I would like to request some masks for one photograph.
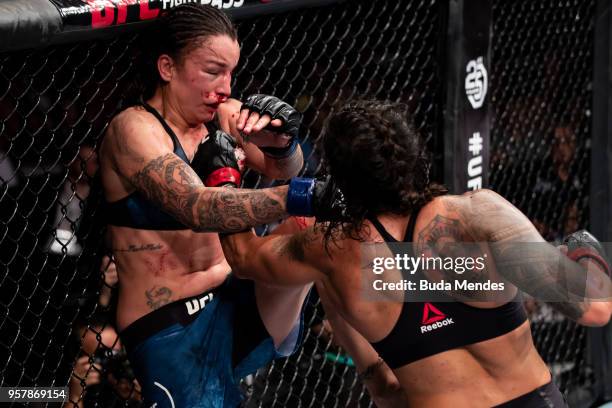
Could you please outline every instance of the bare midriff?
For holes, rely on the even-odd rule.
[[[511,332],[496,338],[447,351],[403,366],[394,371],[406,394],[410,406],[427,408],[451,406],[455,408],[469,407],[474,408],[495,406],[530,392],[537,388],[550,382],[551,378],[547,367],[538,354],[531,339],[529,323],[526,322]]]
[[[136,320],[166,304],[205,292],[218,286],[227,278],[230,268],[223,254],[217,233],[197,233],[191,230],[165,231],[140,230],[125,227],[109,226],[119,281],[119,293],[117,317],[118,330],[121,331]]]

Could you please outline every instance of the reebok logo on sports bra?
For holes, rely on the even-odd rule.
[[[425,303],[423,311],[422,323],[420,327],[421,333],[425,333],[437,329],[441,327],[450,325],[454,323],[452,318],[449,318],[437,308],[430,303]]]

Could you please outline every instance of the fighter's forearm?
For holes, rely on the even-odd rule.
[[[227,188],[208,188],[201,192],[190,213],[186,214],[195,222],[194,229],[199,231],[220,232],[234,232],[257,226],[274,222],[287,216],[286,207],[287,186],[257,190],[249,190],[245,189],[239,190]]]
[[[489,235],[489,244],[494,256],[496,268],[501,275],[527,292],[544,301],[558,302],[569,301],[582,302],[586,300],[612,300],[612,283],[606,273],[596,266],[589,267],[573,261],[557,248],[545,241],[527,218],[521,214],[517,216],[515,207],[508,209],[500,206],[500,210],[493,214],[494,222],[498,224],[498,228],[492,229]]]
[[[566,277],[570,278],[562,284],[561,276],[557,273],[559,265],[550,259],[546,259],[546,254],[561,260],[559,250],[552,254],[536,253],[531,254],[522,252],[521,248],[526,249],[525,245],[506,243],[504,244],[494,244],[492,247],[499,273],[506,279],[537,299],[547,302],[554,308],[572,320],[579,321],[583,316],[588,306],[587,301],[584,297],[580,298],[571,294],[585,289],[585,280],[576,279],[581,273],[573,275],[574,279],[568,273]]]
[[[288,186],[257,190],[216,188],[207,188],[189,166],[174,154],[167,154],[149,162],[144,168],[133,176],[130,180],[137,190],[185,225],[199,231],[224,232],[236,232],[255,226],[273,222],[286,216],[286,199]]]
[[[612,301],[612,283],[606,274],[601,271],[597,266],[586,267],[571,260],[562,253],[558,249],[547,243],[535,243],[531,249],[528,244],[519,244],[510,242],[492,244],[493,251],[500,274],[526,292],[535,297],[550,304],[554,308],[571,319],[583,324],[592,325],[598,325],[600,321],[605,320],[601,317],[593,319],[592,315],[597,313],[603,304]]]
[[[301,148],[298,146],[294,152],[290,156],[281,158],[276,158],[268,155],[264,155],[264,162],[265,174],[270,177],[278,179],[288,179],[297,176],[299,172],[302,168],[304,163],[303,158],[303,154]]]
[[[247,166],[270,178],[277,179],[288,179],[298,175],[303,166],[303,154],[301,149],[298,145],[293,153],[287,157],[277,158],[265,154],[253,143],[245,143],[241,145],[245,153]]]
[[[527,217],[496,193],[489,191],[480,191],[472,194],[468,199],[448,199],[445,203],[449,213],[439,228],[456,233],[452,234],[452,239],[461,242],[464,236],[487,243],[492,252],[497,273],[524,291],[543,301],[548,302],[572,319],[579,321],[589,308],[589,301],[610,301],[612,296],[612,282],[598,267],[588,268],[571,260],[556,248],[545,241]],[[431,236],[443,235],[430,233]]]
[[[303,154],[301,148],[298,144],[293,152],[288,157],[274,157],[270,155],[266,155],[256,143],[249,142],[249,138],[237,129],[237,121],[239,117],[242,103],[236,99],[231,99],[222,105],[223,108],[219,110],[219,123],[222,130],[232,135],[243,150],[246,156],[246,162],[249,167],[271,178],[278,179],[287,179],[297,176],[303,165]],[[288,140],[279,137],[277,142],[282,145],[271,147],[282,147]]]
[[[510,211],[500,211],[494,214],[495,222],[500,224],[500,228],[492,230],[490,247],[494,256],[497,270],[502,276],[520,288],[538,299],[546,302],[569,318],[583,324],[594,325],[605,324],[605,316],[597,316],[602,304],[612,302],[612,282],[599,266],[583,261],[575,262],[558,249],[544,240],[530,222],[512,207]]]

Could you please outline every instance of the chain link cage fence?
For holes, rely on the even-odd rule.
[[[593,40],[595,20],[595,1],[574,0],[564,1],[548,0],[535,2],[527,0],[508,1],[497,0],[492,3],[494,16],[492,91],[493,117],[491,141],[490,186],[512,202],[528,216],[547,240],[560,242],[565,235],[581,228],[589,228],[589,189],[593,62]],[[569,398],[570,404],[580,398],[579,394],[594,381],[585,358],[586,330],[552,311],[550,307],[529,302],[534,340],[541,355],[550,367],[556,382]]]
[[[5,53],[0,56],[1,189],[0,194],[0,263],[4,270],[0,279],[1,316],[0,361],[1,386],[70,385],[74,402],[84,398],[87,406],[138,406],[138,389],[129,380],[129,368],[117,372],[124,364],[112,350],[115,340],[112,330],[113,303],[102,299],[114,282],[104,257],[104,218],[100,206],[102,196],[96,175],[96,148],[111,117],[133,101],[143,34],[127,35],[108,40],[90,41],[35,50]],[[305,173],[314,174],[319,161],[313,147],[328,114],[337,104],[354,97],[384,98],[406,102],[415,113],[417,127],[425,134],[433,152],[441,152],[436,131],[440,113],[442,40],[444,35],[439,2],[434,0],[412,1],[356,1],[238,22],[242,50],[241,61],[233,87],[239,98],[255,92],[274,94],[297,106],[305,114],[300,139],[306,160]],[[303,347],[297,355],[275,363],[244,383],[249,406],[353,406],[370,404],[363,388],[359,385],[350,359],[332,345],[321,329],[322,312],[316,301],[307,310],[309,330]],[[260,186],[270,182],[252,174],[246,178],[247,184]],[[85,344],[93,338],[93,347]]]
[[[139,392],[120,353],[114,352],[112,287],[115,279],[104,257],[104,220],[100,210],[101,192],[96,175],[96,150],[107,124],[115,114],[133,102],[143,35],[127,34],[115,38],[0,54],[0,301],[0,386],[71,386],[74,401],[85,400],[85,406],[139,406]],[[359,0],[238,22],[242,48],[241,63],[233,85],[238,98],[256,92],[274,94],[297,106],[305,114],[300,138],[306,159],[305,174],[314,174],[319,164],[314,144],[333,106],[353,97],[382,98],[405,102],[414,113],[416,126],[426,138],[434,159],[434,179],[441,181],[443,149],[441,143],[446,2],[442,0]],[[588,203],[588,157],[593,1],[494,1],[493,73],[492,78],[495,115],[492,138],[492,186],[526,212],[549,238],[557,238],[570,223],[586,227]],[[316,300],[307,309],[308,332],[302,349],[291,358],[279,360],[244,381],[248,407],[336,407],[372,405],[358,379],[350,358],[332,344],[322,327],[323,313]],[[532,317],[535,342],[565,392],[585,386],[592,380],[584,367],[585,337],[582,330],[539,307]],[[245,179],[250,186],[270,184],[253,173]],[[93,339],[93,349],[86,349],[87,338]]]

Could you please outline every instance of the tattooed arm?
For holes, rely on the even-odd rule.
[[[114,170],[130,189],[136,190],[188,227],[201,231],[215,231],[232,232],[275,221],[286,216],[286,186],[269,189],[255,190],[242,190],[218,188],[206,188],[190,166],[173,153],[171,142],[159,124],[146,118],[142,112],[130,110],[121,113],[111,122],[100,153],[110,157]]]
[[[265,130],[251,133],[249,140],[245,140],[236,126],[240,114],[241,102],[235,99],[229,99],[227,102],[219,106],[219,122],[221,129],[233,136],[244,151],[246,156],[246,165],[251,168],[271,178],[280,179],[286,179],[297,176],[303,165],[303,156],[301,148],[299,145],[293,154],[285,158],[274,158],[264,154],[253,140],[260,144],[263,142],[267,144],[278,140],[282,141],[284,137]],[[284,141],[287,142],[288,138]]]
[[[451,198],[445,201],[449,217],[454,217],[475,241],[488,242],[495,260],[497,272],[516,286],[538,299],[548,302],[556,309],[577,322],[587,325],[602,325],[609,321],[612,310],[612,284],[609,277],[597,266],[585,262],[577,263],[572,261],[556,248],[545,241],[525,215],[499,195],[489,190],[483,190],[467,195]]]

